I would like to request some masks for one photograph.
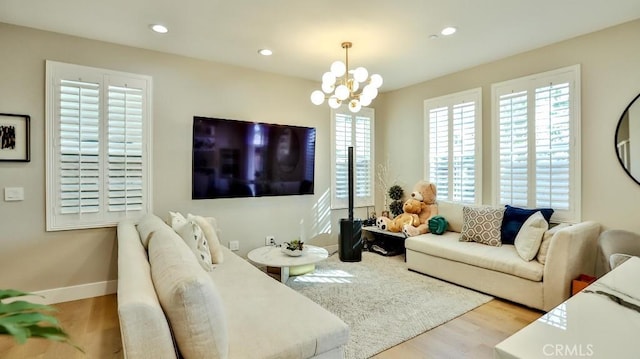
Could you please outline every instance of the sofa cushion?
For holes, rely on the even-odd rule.
[[[535,258],[536,254],[537,254],[544,234],[548,228],[548,223],[539,210],[528,218],[521,227],[515,239],[514,244],[517,252],[524,260],[529,261]]]
[[[223,246],[225,263],[208,274],[214,281],[224,301],[228,320],[230,348],[229,356],[235,358],[307,358],[321,355],[346,344],[348,340],[349,328],[341,319],[306,297],[270,277]],[[263,333],[280,333],[276,335],[267,335]]]
[[[542,279],[544,266],[536,261],[523,261],[513,245],[504,245],[499,247],[489,246],[474,242],[460,242],[458,239],[459,235],[454,232],[445,232],[442,236],[438,236],[431,234],[426,234],[412,237],[408,237],[405,241],[405,247],[409,250],[415,251],[450,260],[509,274],[533,281],[541,281]]]
[[[463,222],[463,205],[458,203],[451,202],[445,201],[438,201],[438,215],[444,217],[448,223],[448,230],[460,233],[462,232]]]
[[[460,241],[472,241],[493,246],[501,246],[500,235],[500,230],[503,218],[504,211],[502,208],[484,207],[473,207],[465,206],[463,209],[463,216],[464,220],[461,234]]]
[[[547,254],[551,240],[555,233],[564,228],[565,228],[571,225],[567,223],[561,223],[546,231],[543,236],[541,244],[536,258],[538,262],[542,264],[546,263]]]
[[[185,358],[227,358],[229,354],[229,339],[226,319],[222,300],[218,291],[212,280],[197,262],[191,251],[184,242],[174,231],[161,231],[155,233],[149,243],[149,257],[152,279],[163,309],[169,319],[178,347]]]
[[[501,230],[501,242],[504,244],[513,244],[520,229],[524,223],[530,216],[539,211],[541,212],[548,224],[554,211],[552,208],[530,209],[520,208],[506,205]]]

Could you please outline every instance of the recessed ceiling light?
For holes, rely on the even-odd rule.
[[[153,31],[159,33],[163,34],[168,32],[168,28],[166,26],[159,24],[152,24],[150,27]]]
[[[441,34],[446,36],[454,34],[457,30],[455,27],[445,27],[441,32]]]
[[[258,50],[258,53],[264,56],[270,56],[274,53],[271,50],[267,49],[262,49]]]
[[[429,37],[429,39],[437,39],[438,37],[438,35],[436,34],[431,34]]]

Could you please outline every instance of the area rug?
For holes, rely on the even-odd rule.
[[[328,260],[317,264],[314,272],[300,276],[288,278],[287,285],[304,295],[339,317],[350,326],[350,338],[345,350],[347,359],[367,358],[453,319],[491,300],[492,297],[420,274],[408,270],[402,256],[384,257],[374,253],[363,252],[362,262],[340,262],[337,254],[330,256]]]

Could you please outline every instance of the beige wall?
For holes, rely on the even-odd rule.
[[[31,163],[0,163],[0,187],[23,186],[26,200],[19,202],[0,202],[0,286],[35,291],[117,279],[115,232],[114,228],[76,231],[45,232],[44,65],[46,59],[151,75],[154,82],[154,139],[153,188],[154,212],[164,217],[169,209],[216,216],[220,221],[223,242],[240,240],[241,255],[263,243],[265,235],[275,235],[280,242],[297,237],[299,220],[304,218],[310,235],[331,231],[329,242],[336,242],[338,219],[347,215],[344,211],[329,211],[330,160],[328,108],[310,105],[308,98],[316,83],[166,54],[0,24],[0,112],[27,114],[32,117]],[[483,90],[483,147],[490,148],[490,84],[497,82],[578,63],[582,64],[582,101],[583,219],[594,219],[608,226],[640,231],[640,224],[635,218],[640,200],[640,187],[627,177],[615,157],[613,137],[618,118],[628,103],[640,90],[640,48],[635,46],[640,28],[640,20],[382,95],[376,102],[376,157],[381,162],[390,157],[392,175],[408,189],[422,176],[422,108],[424,99],[481,86]],[[318,132],[316,154],[316,195],[310,196],[209,200],[191,201],[191,124],[193,115],[214,116],[317,127]],[[483,156],[484,202],[490,201],[491,154],[486,150]]]
[[[528,75],[581,63],[582,189],[582,219],[598,221],[607,227],[624,229],[640,232],[640,222],[637,214],[640,210],[640,186],[631,180],[618,163],[614,145],[615,130],[620,116],[628,104],[640,91],[640,47],[637,43],[640,32],[640,19],[625,24],[456,73],[385,94],[377,105],[377,143],[383,145],[376,150],[376,158],[381,160],[388,155],[392,160],[392,170],[400,182],[410,187],[423,176],[422,152],[423,102],[426,99],[482,86],[483,126],[483,203],[490,204],[492,200],[491,185],[492,157],[490,151],[492,142],[491,133],[491,84]]]
[[[230,240],[240,240],[240,254],[244,255],[251,249],[263,245],[265,235],[275,235],[278,241],[291,240],[298,236],[300,219],[305,219],[308,235],[330,231],[344,213],[329,212],[329,110],[327,106],[317,107],[310,103],[309,95],[317,83],[177,56],[7,25],[0,23],[0,112],[31,115],[31,163],[0,163],[0,187],[24,186],[26,200],[19,202],[5,202],[0,198],[0,288],[16,288],[35,291],[117,279],[115,228],[45,233],[45,161],[44,134],[45,59],[149,75],[153,77],[153,190],[154,212],[163,217],[171,210],[211,215],[219,219],[224,245]],[[191,143],[192,119],[196,115],[317,127],[315,195],[191,201]],[[332,233],[331,238],[335,242],[337,237]]]

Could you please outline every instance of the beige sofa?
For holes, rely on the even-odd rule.
[[[449,223],[448,231],[441,236],[429,233],[405,239],[407,267],[412,270],[541,310],[547,311],[561,303],[569,297],[571,281],[580,274],[594,275],[597,249],[596,243],[600,232],[600,225],[593,222],[584,222],[568,226],[558,226],[547,231],[541,249],[536,258],[531,261],[524,261],[518,254],[514,245],[490,246],[481,243],[459,241],[463,223],[462,205],[445,202],[438,202],[438,211]]]
[[[118,226],[118,311],[125,358],[177,358],[177,349],[186,358],[342,358],[349,331],[348,327],[342,320],[302,295],[283,285],[222,246],[224,261],[209,272],[203,269],[182,239],[158,217],[152,215],[145,217],[144,233],[140,234],[133,222],[123,221]]]

